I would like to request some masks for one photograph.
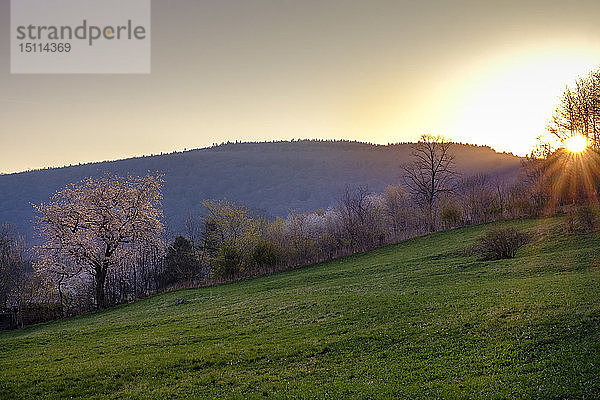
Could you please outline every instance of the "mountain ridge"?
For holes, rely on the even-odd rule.
[[[211,198],[223,198],[244,203],[273,216],[286,216],[290,210],[303,211],[328,207],[334,204],[346,186],[368,186],[371,191],[382,192],[387,185],[400,183],[402,176],[400,165],[410,161],[411,143],[403,143],[384,145],[347,141],[299,140],[295,141],[226,143],[216,146],[171,153],[29,171],[0,175],[0,222],[13,222],[20,232],[29,238],[33,236],[32,223],[34,216],[32,205],[48,200],[53,193],[71,183],[108,173],[120,175],[140,175],[157,172],[165,174],[164,198],[163,203],[167,223],[174,232],[181,232],[185,216],[189,213],[198,214],[202,212],[201,201]],[[521,164],[521,158],[507,153],[499,153],[486,146],[453,144],[457,170],[466,175],[477,173],[490,174],[511,182],[516,176]]]

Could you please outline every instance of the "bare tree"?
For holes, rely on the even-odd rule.
[[[588,140],[588,144],[597,150],[600,150],[600,70],[596,70],[585,76],[578,79],[573,87],[566,87],[557,106],[552,119],[548,127],[549,132],[557,137],[562,142],[574,135],[582,135]]]
[[[341,212],[343,224],[352,249],[357,250],[364,242],[363,234],[365,223],[368,205],[367,198],[370,193],[367,186],[360,186],[356,189],[352,189],[347,185],[339,203],[339,208]]]
[[[495,207],[494,201],[496,200],[493,184],[490,177],[485,174],[476,174],[460,180],[459,185],[460,201],[462,205],[464,215],[468,224],[478,224],[492,220]]]
[[[450,151],[452,143],[439,136],[422,135],[419,141],[413,146],[412,157],[412,162],[403,166],[405,180],[404,185],[413,196],[417,202],[424,210],[426,216],[427,230],[434,231],[436,226],[435,219],[435,210],[436,204],[441,195],[453,191],[457,174],[454,168],[454,157]]]
[[[100,309],[105,307],[105,283],[107,274],[117,267],[122,260],[135,257],[138,253],[138,249],[145,244],[159,242],[163,226],[160,205],[162,181],[161,176],[129,177],[124,179],[110,174],[98,179],[89,178],[75,185],[71,185],[57,192],[50,203],[35,206],[39,216],[35,225],[45,243],[35,249],[40,257],[35,269],[58,278],[79,276],[82,271],[94,278],[96,307]]]
[[[19,237],[12,226],[8,224],[4,224],[0,226],[0,309],[4,308],[7,304],[8,300],[12,296],[18,295],[19,289],[25,278],[25,267],[24,252],[25,250],[23,238]]]
[[[350,248],[352,252],[359,250],[365,250],[383,244],[390,233],[387,228],[385,203],[381,196],[371,193],[367,186],[360,186],[354,189],[347,186],[338,203],[337,209],[340,216],[342,226]]]
[[[385,210],[391,231],[391,236],[395,239],[403,238],[412,233],[408,231],[412,221],[409,196],[405,189],[402,185],[397,185],[395,186],[389,185],[382,196]]]
[[[201,228],[202,222],[200,218],[194,213],[190,210],[187,214],[184,223],[184,227],[187,239],[191,242],[193,251],[197,251],[200,244],[200,238],[202,234],[202,230]]]
[[[560,99],[559,105],[558,105],[552,118],[551,124],[548,128],[549,131],[562,141],[569,137],[574,135],[579,132],[580,128],[577,95],[571,91],[571,89],[566,87]]]
[[[536,143],[532,149],[528,157],[526,158],[535,160],[542,159],[546,159],[550,157],[550,156],[556,149],[548,139],[542,136],[538,136],[536,139]]]

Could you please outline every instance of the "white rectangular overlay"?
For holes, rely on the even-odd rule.
[[[151,0],[11,0],[11,73],[20,74],[69,74],[86,73],[109,74],[146,74],[151,72]]]

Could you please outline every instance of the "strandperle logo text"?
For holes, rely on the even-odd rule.
[[[46,40],[53,41],[60,41],[77,39],[87,41],[88,45],[92,46],[96,40],[142,40],[146,39],[146,28],[141,25],[135,25],[132,20],[127,20],[126,24],[118,25],[107,25],[101,26],[90,24],[85,18],[80,25],[74,27],[69,25],[55,26],[42,26],[36,25],[18,26],[16,29],[17,33],[15,37],[19,40],[29,40],[42,41]]]
[[[11,48],[11,73],[22,74],[149,74],[151,70],[151,0],[11,0],[11,22],[10,26]]]

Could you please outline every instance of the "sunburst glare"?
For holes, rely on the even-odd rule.
[[[565,146],[568,151],[572,153],[580,153],[584,151],[587,147],[587,140],[584,136],[580,135],[575,135],[565,140]]]

